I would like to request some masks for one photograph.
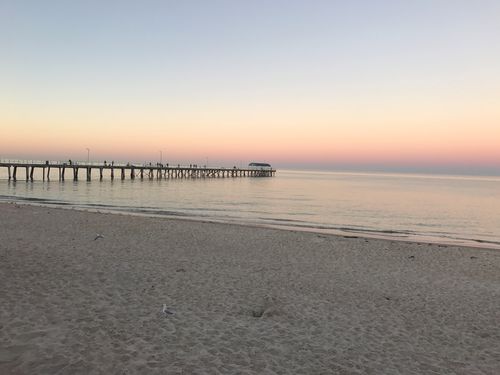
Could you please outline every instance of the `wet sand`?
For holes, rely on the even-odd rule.
[[[96,213],[0,203],[0,374],[11,374],[383,374],[500,374],[500,251],[338,236],[233,225]]]

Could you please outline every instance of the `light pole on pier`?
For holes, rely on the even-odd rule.
[[[89,164],[90,156],[90,149],[88,148],[86,148],[87,152],[87,164]]]

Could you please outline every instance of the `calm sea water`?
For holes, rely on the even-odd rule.
[[[240,178],[164,180],[108,180],[87,182],[59,181],[43,182],[7,181],[5,167],[0,172],[0,201],[20,201],[41,204],[137,214],[170,216],[217,221],[276,226],[298,229],[357,235],[377,236],[413,240],[500,248],[500,177],[479,177],[389,174],[367,174],[293,171],[279,171],[275,178]]]

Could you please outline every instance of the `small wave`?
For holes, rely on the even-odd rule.
[[[281,218],[268,218],[260,217],[258,218],[259,220],[270,221],[282,222],[293,223],[307,223],[307,222],[300,220],[291,219]]]

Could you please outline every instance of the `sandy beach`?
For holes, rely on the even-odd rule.
[[[500,373],[500,251],[338,236],[221,224],[86,212],[11,204],[0,204],[0,374],[496,374]]]

